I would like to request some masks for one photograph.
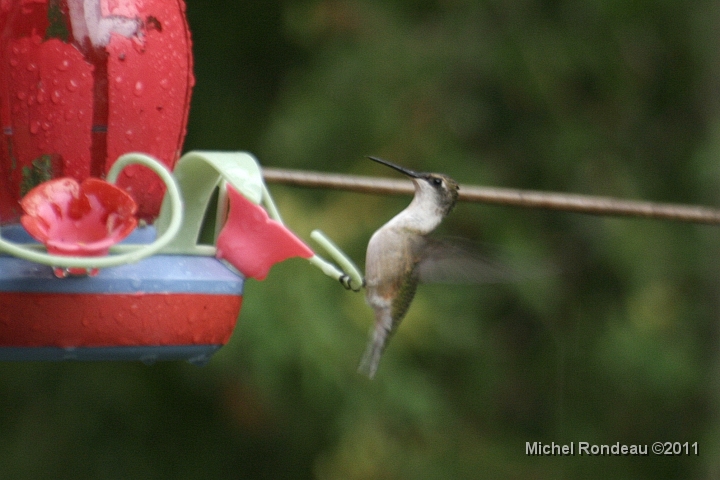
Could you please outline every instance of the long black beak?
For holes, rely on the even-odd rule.
[[[404,174],[413,178],[419,178],[423,175],[415,171],[400,166],[385,160],[378,158],[379,157],[368,156],[367,158],[379,163],[383,164],[396,170]]]

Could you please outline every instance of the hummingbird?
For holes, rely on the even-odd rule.
[[[366,301],[375,312],[375,324],[370,334],[368,344],[358,369],[360,373],[373,378],[377,370],[381,356],[389,339],[405,316],[421,279],[423,264],[429,261],[428,255],[433,248],[426,236],[433,231],[457,203],[459,186],[455,180],[443,174],[417,172],[376,157],[367,158],[399,171],[412,179],[415,189],[414,197],[409,206],[377,230],[370,238],[367,249],[365,278],[366,286]]]
[[[358,371],[372,379],[375,375],[383,352],[389,340],[408,310],[420,282],[476,283],[506,277],[504,269],[489,262],[467,241],[449,238],[434,238],[428,236],[452,210],[458,200],[459,184],[448,176],[437,173],[417,172],[376,157],[367,158],[399,171],[412,179],[415,190],[414,197],[409,206],[377,230],[370,238],[367,249],[365,278],[366,284],[366,301],[374,310],[375,320],[366,349],[359,366]]]

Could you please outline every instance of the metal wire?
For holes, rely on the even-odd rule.
[[[720,210],[703,206],[658,203],[643,201],[626,200],[610,197],[595,196],[465,185],[461,185],[459,200],[463,201],[531,208],[555,210],[606,216],[626,216],[715,225],[720,224]],[[372,194],[393,195],[412,195],[414,191],[413,183],[406,180],[393,180],[384,178],[273,168],[263,168],[262,172],[266,182],[314,188],[326,188]]]

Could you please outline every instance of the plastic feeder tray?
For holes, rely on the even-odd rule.
[[[97,276],[61,279],[55,277],[51,267],[8,256],[0,256],[0,361],[55,360],[139,360],[149,363],[159,360],[186,360],[196,363],[205,363],[231,336],[241,308],[244,279],[213,257],[186,255],[154,255],[136,263],[100,270]],[[33,241],[21,226],[13,225],[2,228],[2,236],[11,241],[23,243]],[[135,230],[125,242],[139,244],[152,242],[155,238],[155,228],[148,227]]]

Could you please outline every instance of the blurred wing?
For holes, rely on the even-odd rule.
[[[447,283],[451,284],[512,282],[521,280],[525,277],[508,266],[494,259],[486,253],[481,252],[478,246],[466,240],[458,238],[426,238],[419,261],[414,272],[421,283]]]

